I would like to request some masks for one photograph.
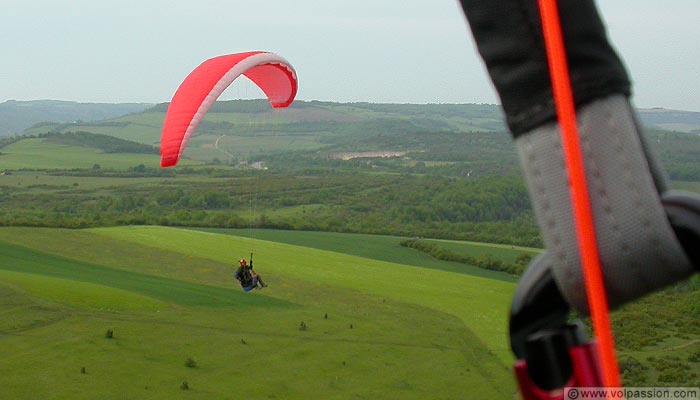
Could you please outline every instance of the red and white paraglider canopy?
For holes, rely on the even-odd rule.
[[[210,107],[228,86],[242,74],[255,83],[265,94],[273,108],[283,108],[292,104],[297,92],[297,79],[295,70],[284,58],[269,52],[254,51],[220,56],[205,61],[191,72],[180,85],[173,97],[166,113],[161,139],[161,167],[168,167],[176,165],[191,136]]]

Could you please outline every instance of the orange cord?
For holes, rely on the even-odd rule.
[[[565,162],[568,175],[578,244],[584,275],[587,297],[595,335],[598,340],[599,359],[603,385],[609,387],[619,387],[621,384],[609,314],[608,303],[601,268],[594,223],[577,126],[577,120],[556,0],[539,0],[539,6],[558,121],[561,129]]]

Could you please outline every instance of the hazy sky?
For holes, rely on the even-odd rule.
[[[272,51],[288,59],[298,71],[300,86],[298,98],[304,100],[437,103],[499,103],[478,56],[457,0],[245,0],[0,0],[0,102],[7,100],[59,99],[86,102],[168,102],[182,79],[203,60],[217,55],[252,50]],[[632,74],[634,82],[634,103],[640,107],[660,107],[700,111],[700,0],[607,0],[598,2],[614,43]],[[257,89],[240,84],[224,93],[224,98],[257,97]]]

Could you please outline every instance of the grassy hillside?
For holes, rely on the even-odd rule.
[[[407,399],[476,397],[486,399],[509,398],[515,391],[506,362],[511,361],[505,349],[503,316],[513,284],[504,282],[386,262],[304,247],[227,235],[168,228],[129,227],[87,230],[0,228],[0,331],[0,383],[11,398],[79,399],[84,398],[209,398],[298,399],[396,398]],[[271,286],[264,290],[245,294],[233,283],[231,262],[254,249],[255,262]],[[358,245],[368,238],[349,238]],[[108,329],[114,333],[111,339],[105,337]]]
[[[236,235],[158,227],[127,227],[80,230],[21,228],[0,228],[0,358],[0,383],[21,398],[39,392],[45,398],[120,398],[116,397],[177,398],[181,396],[229,398],[299,398],[303,397],[460,398],[474,394],[484,398],[504,398],[514,391],[504,324],[513,283],[476,277],[468,270],[449,271],[441,263],[397,244],[398,238],[301,232],[242,230]],[[697,279],[631,304],[612,314],[625,385],[694,385],[700,373],[700,344],[697,333]],[[243,294],[230,277],[236,260],[254,250],[256,266],[270,284],[266,290]],[[439,241],[457,251],[482,247],[485,252],[508,259],[510,247]],[[240,376],[242,365],[257,377],[254,396],[242,389],[248,376]],[[105,339],[107,329],[114,331],[114,339]],[[311,376],[315,385],[301,384]],[[190,391],[179,388],[186,381]]]
[[[52,142],[44,138],[28,138],[3,147],[0,157],[0,169],[6,170],[27,169],[71,169],[75,168],[90,169],[97,165],[103,168],[122,169],[122,170],[142,164],[154,168],[160,167],[160,155],[150,154],[124,153],[106,153],[101,150],[93,148]]]
[[[510,275],[487,270],[469,265],[438,260],[423,253],[400,245],[402,238],[393,236],[304,231],[292,232],[279,230],[261,229],[228,229],[205,228],[201,230],[232,234],[230,235],[241,236],[308,247],[395,263],[435,269],[483,277],[511,282],[515,282],[516,278]],[[450,247],[465,253],[477,255],[488,254],[505,262],[512,262],[519,252],[512,246],[503,246],[471,242],[457,241],[449,242],[439,241],[446,243],[450,243]],[[535,253],[541,250],[521,248],[522,250]]]

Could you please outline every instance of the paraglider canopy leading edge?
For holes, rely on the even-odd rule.
[[[273,108],[285,108],[293,102],[297,92],[297,78],[295,70],[287,60],[273,53],[257,51],[219,56],[206,60],[191,72],[181,84],[175,93],[168,108],[163,126],[160,151],[162,168],[176,165],[189,140],[203,117],[211,106],[229,85],[242,74],[252,81],[264,92]]]

